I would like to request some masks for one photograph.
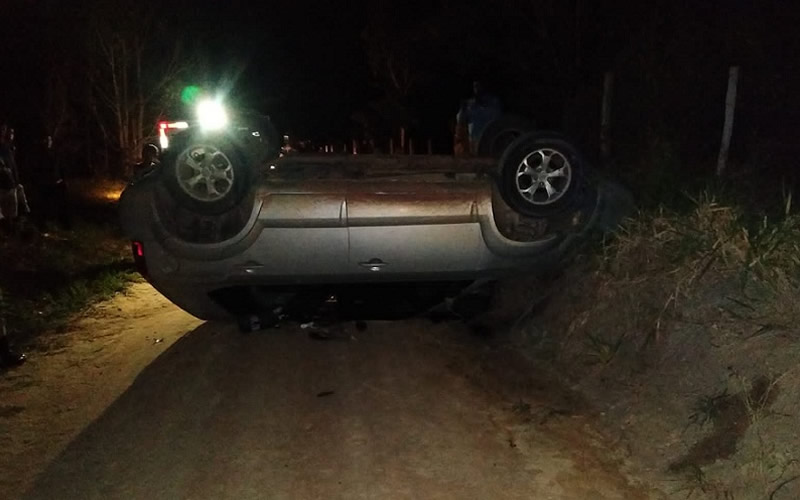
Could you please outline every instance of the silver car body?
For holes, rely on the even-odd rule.
[[[158,201],[159,172],[147,175],[126,187],[119,204],[124,233],[143,247],[148,280],[169,299],[196,317],[219,320],[230,315],[212,296],[214,291],[237,286],[292,286],[398,282],[467,281],[499,278],[510,274],[534,272],[557,264],[561,255],[592,225],[603,197],[594,197],[581,213],[574,213],[576,226],[569,230],[517,237],[502,226],[521,221],[503,202],[489,173],[497,167],[494,159],[459,160],[449,157],[425,156],[390,157],[321,155],[284,157],[264,166],[246,201],[246,221],[240,231],[221,242],[191,243],[177,236],[166,221],[170,215]]]

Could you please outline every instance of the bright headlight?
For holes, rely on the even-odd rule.
[[[204,130],[218,130],[226,126],[228,122],[228,116],[222,104],[217,100],[206,99],[200,102],[197,106],[197,116],[199,124]]]

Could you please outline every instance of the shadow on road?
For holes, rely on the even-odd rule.
[[[475,463],[484,466],[480,452],[488,445],[470,436],[475,427],[485,426],[487,421],[464,402],[477,403],[481,397],[464,388],[460,377],[449,374],[440,349],[414,334],[426,328],[446,328],[422,320],[377,324],[360,333],[352,325],[344,343],[311,341],[306,331],[294,326],[242,336],[230,325],[206,323],[184,336],[143,371],[128,390],[105,413],[80,434],[41,476],[26,498],[261,498],[269,491],[272,498],[352,497],[399,491],[430,474],[439,475],[476,476]],[[392,469],[393,475],[376,486],[368,475]],[[496,452],[506,453],[506,446],[498,440]]]
[[[155,455],[164,443],[171,442],[177,431],[185,437],[187,432],[198,432],[196,425],[213,405],[209,401],[215,397],[215,380],[207,369],[211,363],[221,369],[236,362],[233,351],[214,347],[211,340],[220,334],[221,326],[211,323],[206,323],[184,336],[160,356],[140,374],[129,389],[93,423],[81,433],[49,467],[26,497],[33,498],[100,498],[110,494],[120,496],[122,491],[113,492],[113,483],[122,478],[132,481],[142,480],[142,465],[156,466],[160,475],[169,474],[171,464]]]
[[[497,379],[535,395],[546,388],[543,380],[531,387],[525,366],[512,369],[513,379],[507,379],[512,359],[504,355],[488,365],[503,364],[502,378],[479,362],[487,345],[465,338],[463,329],[418,319],[392,322],[371,322],[365,332],[345,323],[338,342],[311,341],[307,331],[294,326],[241,336],[232,325],[206,323],[184,336],[139,374],[131,387],[77,437],[45,471],[24,498],[138,499],[167,498],[532,498],[588,498],[584,494],[602,484],[614,495],[594,498],[637,498],[613,468],[604,466],[587,470],[569,457],[587,454],[586,439],[576,430],[554,436],[519,421],[496,393],[470,380],[475,374],[484,381]],[[575,404],[565,400],[567,411]]]

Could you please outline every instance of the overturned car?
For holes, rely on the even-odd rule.
[[[581,154],[571,143],[556,134],[492,128],[499,134],[513,133],[516,139],[504,143],[501,156],[466,158],[432,155],[281,155],[270,122],[255,120],[207,129],[193,125],[174,134],[159,166],[138,176],[125,190],[120,201],[121,223],[132,242],[135,260],[151,284],[174,303],[201,319],[223,319],[254,314],[306,315],[331,302],[356,317],[379,317],[380,304],[394,301],[394,312],[421,312],[445,302],[451,303],[501,278],[550,271],[563,264],[563,257],[606,215],[605,208],[621,192],[612,184],[593,179]]]

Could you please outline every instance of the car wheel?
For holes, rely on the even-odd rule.
[[[503,115],[488,124],[483,131],[478,139],[476,152],[478,156],[499,158],[508,146],[521,135],[532,130],[533,126],[532,122],[520,116],[514,115]]]
[[[230,138],[223,136],[207,136],[195,134],[187,136],[180,141],[176,141],[175,148],[162,167],[162,173],[167,187],[178,204],[196,213],[206,215],[217,215],[227,212],[237,205],[248,192],[254,174],[250,165],[245,161],[244,156]]]
[[[508,205],[513,209],[523,215],[533,217],[543,217],[555,215],[573,206],[581,189],[584,161],[579,151],[571,143],[555,134],[537,133],[528,133],[519,137],[507,147],[500,160],[499,185],[501,194]]]

